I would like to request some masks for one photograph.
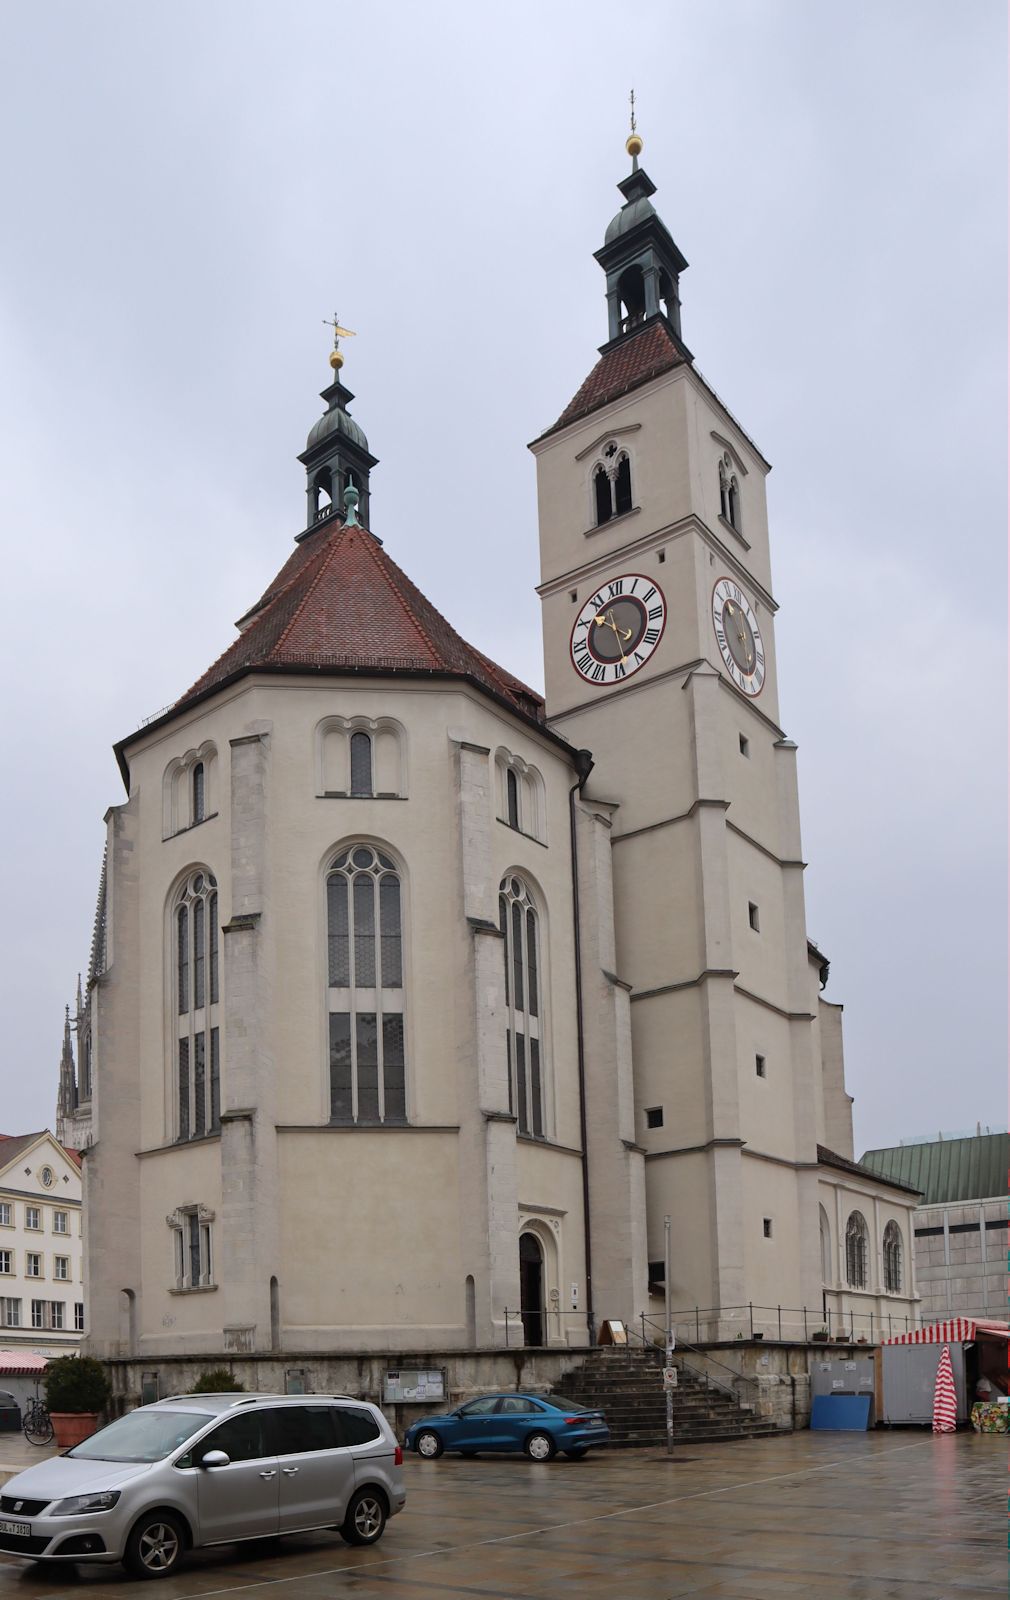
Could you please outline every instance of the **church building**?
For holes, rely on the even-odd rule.
[[[787,1307],[795,1327],[915,1315],[910,1190],[854,1164],[838,1007],[822,998],[828,962],[806,939],[795,747],[780,725],[764,457],[699,373],[681,327],[680,283],[688,263],[656,211],[634,134],[621,205],[596,256],[606,280],[607,338],[584,384],[532,447],[538,477],[545,698],[465,640],[401,570],[397,529],[372,524],[369,483],[378,463],[351,408],[340,349],[304,452],[308,514],[272,583],[239,620],[237,637],[173,706],[116,746],[127,799],[110,808],[99,934],[76,1026],[87,1043],[87,1088],[68,1082],[66,1106],[89,1130],[85,1166],[91,1351],[146,1365],[171,1356],[426,1352],[586,1346],[606,1319],[663,1321],[664,1218],[672,1219],[671,1300],[705,1338],[730,1337]]]

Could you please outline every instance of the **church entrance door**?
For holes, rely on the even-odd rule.
[[[535,1235],[527,1232],[521,1234],[519,1242],[520,1270],[521,1312],[524,1335],[524,1343],[528,1346],[542,1346],[545,1342],[544,1311],[544,1260],[542,1248]]]

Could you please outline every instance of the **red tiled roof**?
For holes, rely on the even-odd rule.
[[[603,355],[553,426],[545,431],[543,437],[577,420],[653,378],[686,362],[686,358],[662,320],[649,323],[637,333],[609,350]]]
[[[468,678],[525,717],[544,722],[542,697],[466,642],[409,579],[368,531],[336,521],[323,525],[300,543],[255,607],[243,619],[245,630],[176,704],[174,711],[243,673],[257,670],[356,671],[422,671]]]

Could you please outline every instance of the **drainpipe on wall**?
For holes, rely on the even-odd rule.
[[[586,1283],[586,1316],[590,1346],[594,1345],[596,1335],[592,1280],[592,1265],[586,1091],[583,1003],[576,810],[576,795],[581,793],[595,763],[589,750],[578,750],[574,757],[578,780],[571,788],[569,795],[571,850],[577,1041],[582,1188],[584,1224]]]

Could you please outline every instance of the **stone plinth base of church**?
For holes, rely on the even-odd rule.
[[[378,1403],[400,1433],[417,1417],[462,1403],[473,1395],[495,1390],[550,1389],[589,1354],[589,1347],[548,1348],[514,1347],[510,1349],[334,1354],[308,1351],[254,1356],[215,1355],[153,1358],[149,1361],[117,1359],[107,1363],[114,1389],[108,1415],[117,1416],[157,1397],[188,1393],[203,1372],[224,1366],[248,1392],[344,1394]],[[445,1399],[419,1403],[388,1403],[383,1400],[386,1372],[415,1370],[444,1373]]]

